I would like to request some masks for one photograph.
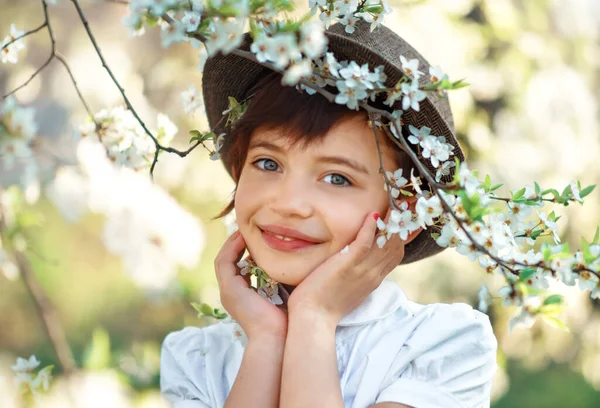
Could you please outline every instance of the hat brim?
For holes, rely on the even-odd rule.
[[[416,58],[420,60],[420,67],[429,67],[429,63],[410,45],[386,27],[382,26],[370,32],[366,23],[359,27],[353,35],[345,34],[342,24],[336,24],[324,33],[328,39],[328,51],[333,53],[338,61],[355,61],[360,65],[367,63],[370,69],[383,65],[387,77],[386,86],[393,87],[405,74],[401,67],[399,56],[403,55],[408,59]],[[228,109],[228,97],[233,95],[239,102],[247,98],[247,93],[258,80],[272,70],[241,56],[230,54],[225,55],[220,53],[207,59],[203,73],[202,84],[204,101],[210,127],[216,134],[227,133],[223,112]],[[460,161],[464,161],[464,154],[454,134],[454,124],[447,97],[427,92],[426,98],[422,101],[418,112],[411,109],[403,114],[402,119],[405,126],[412,125],[418,128],[425,126],[429,127],[433,135],[445,137],[447,142],[454,146],[453,153]],[[428,231],[422,231],[415,239],[406,245],[404,258],[400,264],[408,264],[436,254],[446,249],[437,244]],[[247,32],[238,48],[249,52],[253,40]],[[422,163],[427,167],[432,175],[436,172],[430,161],[421,159]],[[441,178],[441,182],[450,181],[454,175],[451,168],[450,175]],[[399,100],[392,109],[401,109],[401,104]],[[227,170],[231,176],[231,167],[224,161]],[[419,81],[425,83],[425,75]]]

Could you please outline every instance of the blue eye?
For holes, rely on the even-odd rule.
[[[252,163],[258,166],[261,170],[270,171],[276,171],[278,167],[277,163],[274,161],[270,159],[259,159]],[[264,166],[264,167],[259,164],[257,164],[262,162]]]
[[[335,185],[336,186],[352,186],[352,183],[345,177],[339,174],[334,173],[326,176],[325,175],[325,179],[330,178],[331,178],[331,184]]]

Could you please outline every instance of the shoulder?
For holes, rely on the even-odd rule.
[[[413,332],[411,337],[419,341],[425,341],[425,346],[431,346],[445,344],[450,348],[456,345],[471,345],[482,350],[495,353],[497,342],[489,317],[485,314],[473,309],[470,305],[463,303],[457,303],[449,304],[439,303],[424,305],[409,301],[405,306],[413,321]]]
[[[492,382],[497,369],[496,355],[497,349],[497,342],[488,316],[463,303],[421,305],[410,301],[405,304],[405,311],[398,311],[393,327],[388,334],[393,337],[396,332],[398,340],[402,341],[402,346],[397,348],[386,379],[382,385],[382,390],[377,402],[389,401],[418,406],[489,407]]]
[[[220,322],[219,323],[204,327],[195,327],[191,326],[169,333],[165,338],[162,344],[160,362],[160,386],[162,394],[173,402],[183,399],[195,399],[204,401],[216,391],[208,388],[207,377],[222,378],[221,372],[211,372],[211,370],[219,370],[233,362],[238,354],[243,354],[242,345],[236,340],[234,323]]]

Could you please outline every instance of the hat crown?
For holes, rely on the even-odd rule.
[[[350,34],[345,31],[346,26],[338,22],[325,31],[328,36],[335,36],[348,42],[347,47],[351,48],[359,44],[372,50],[374,54],[378,55],[395,69],[390,70],[387,66],[384,71],[388,76],[386,86],[393,87],[404,73],[400,60],[401,54],[408,60],[417,59],[419,63],[419,70],[424,73],[419,79],[419,85],[429,82],[430,76],[429,72],[430,64],[416,49],[396,33],[384,25],[380,25],[371,32],[369,23],[360,18],[355,24],[355,31]],[[440,96],[429,92],[425,98],[438,110],[440,115],[452,133],[455,133],[454,121],[447,96]],[[376,61],[366,61],[371,69],[381,64]],[[352,56],[340,59],[339,52],[335,52],[336,58],[340,61],[344,59],[353,60]],[[398,76],[398,71],[403,74]]]

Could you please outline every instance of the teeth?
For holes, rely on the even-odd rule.
[[[280,235],[273,235],[279,239],[286,241],[291,241],[294,239]]]

